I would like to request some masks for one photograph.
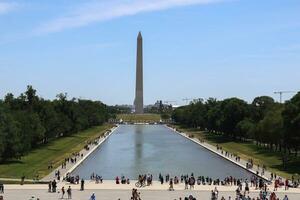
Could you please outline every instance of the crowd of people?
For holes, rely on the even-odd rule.
[[[149,186],[152,185],[153,178],[152,174],[147,174],[142,175],[139,175],[138,177],[138,181],[141,185],[145,185]]]
[[[207,177],[201,176],[195,177],[193,173],[189,176],[190,175],[181,175],[180,177],[176,176],[172,178],[171,178],[169,174],[168,174],[164,176],[161,174],[159,174],[159,182],[164,185],[164,182],[168,182],[174,184],[184,183],[185,185],[185,189],[193,189],[195,184],[196,185],[213,185],[234,186],[238,186],[244,184],[246,185],[246,188],[249,188],[249,184],[253,187],[261,189],[265,184],[267,184],[263,179],[253,175],[250,180],[246,179],[241,179],[230,176],[223,179],[224,180],[218,179],[212,179],[211,177]]]
[[[131,200],[141,200],[141,197],[140,192],[136,191],[138,190],[134,188],[132,190]]]
[[[79,152],[73,152],[70,156],[66,157],[62,163],[61,164],[61,169],[67,169],[67,164],[72,164],[70,165],[76,164],[79,160],[83,158],[84,154]],[[91,141],[88,141],[84,147],[85,151],[89,151],[91,146],[93,145],[97,145],[102,137],[100,136]],[[78,182],[78,177],[74,176],[72,176],[69,174],[67,174],[67,177],[64,177],[64,181],[65,180],[69,182],[76,183]],[[55,171],[55,178],[59,181],[61,178],[60,170],[58,169],[56,170]],[[53,169],[54,165],[51,161],[48,165],[48,170],[49,170]],[[103,179],[102,178],[96,175],[95,176],[93,180],[98,180]],[[104,134],[103,137],[107,137],[110,131],[106,131],[108,132]]]
[[[196,198],[192,195],[187,196],[182,198],[183,197],[179,197],[179,200],[196,200]]]
[[[103,179],[102,176],[98,175],[99,174],[92,173],[90,177],[90,181],[91,180],[95,181],[96,184],[101,183],[103,183]]]
[[[228,151],[223,150],[222,146],[219,146],[218,144],[216,145],[217,151],[220,151],[222,155],[224,155],[226,157],[230,158],[234,158],[236,162],[240,162],[240,156],[239,156],[236,154],[229,153]]]
[[[129,178],[126,178],[123,174],[120,179],[118,175],[115,179],[115,183],[118,184],[130,184],[130,182]]]
[[[48,184],[48,192],[49,192],[52,193],[50,192],[55,193],[57,189],[57,184],[56,180],[52,180],[54,181],[50,181]]]

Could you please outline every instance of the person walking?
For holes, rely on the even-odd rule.
[[[68,199],[72,199],[72,190],[70,185],[69,188],[67,190]]]
[[[285,190],[288,190],[289,188],[289,180],[287,178],[285,181]]]
[[[55,193],[56,191],[56,186],[57,188],[56,181],[54,179],[52,182],[52,192]]]
[[[81,179],[81,189],[79,190],[83,191],[84,189],[84,181],[85,180]]]
[[[90,200],[96,200],[96,197],[94,191],[90,198]]]
[[[4,184],[2,183],[0,183],[0,193],[4,193]]]
[[[185,189],[187,190],[188,189],[189,181],[187,177],[186,176],[184,180],[185,182]]]
[[[51,180],[48,184],[48,192],[51,192],[52,190],[52,182]]]
[[[169,182],[169,191],[174,191],[173,183],[173,179],[171,178]]]
[[[61,199],[64,199],[65,191],[64,187],[62,187],[61,192],[62,194]]]

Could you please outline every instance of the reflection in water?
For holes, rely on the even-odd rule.
[[[117,176],[123,175],[132,179],[136,179],[138,174],[142,174],[151,173],[156,179],[159,173],[165,174],[169,173],[171,176],[194,173],[197,176],[208,176],[214,178],[224,178],[228,176],[233,176],[237,178],[248,178],[252,175],[245,170],[220,157],[189,140],[179,135],[162,125],[122,125],[94,152],[72,173],[88,180],[92,172],[101,175],[105,179],[113,179]]]
[[[142,166],[139,166],[143,163],[140,163],[144,160],[142,159],[143,157],[143,133],[142,135],[143,126],[141,125],[138,125],[134,126],[134,142],[135,140],[134,146],[135,154],[134,152],[135,160],[134,158],[135,165],[134,165],[136,169],[138,169]]]

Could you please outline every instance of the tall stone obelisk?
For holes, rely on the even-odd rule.
[[[136,114],[143,114],[143,45],[141,32],[139,32],[137,39],[137,48],[136,67],[136,87],[134,105]]]

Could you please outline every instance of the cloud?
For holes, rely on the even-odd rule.
[[[163,10],[175,7],[193,5],[208,4],[226,1],[227,0],[110,0],[105,2],[103,1],[94,1],[81,5],[80,8],[76,8],[71,12],[67,14],[48,22],[43,24],[35,30],[35,34],[40,34],[63,31],[63,30],[73,28],[85,26],[94,23],[113,19],[125,16],[135,15],[140,13],[147,12]]]
[[[5,14],[13,10],[17,7],[17,4],[15,3],[1,2],[0,0],[0,15],[3,14]]]

